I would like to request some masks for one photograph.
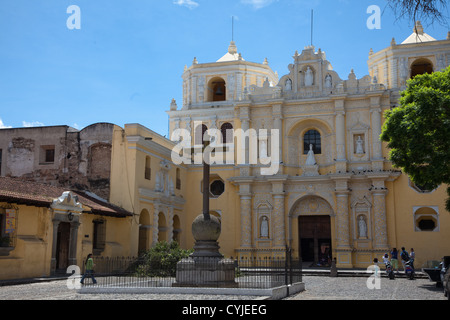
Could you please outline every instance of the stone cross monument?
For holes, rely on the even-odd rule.
[[[219,219],[209,213],[209,185],[210,167],[209,154],[203,152],[203,207],[202,213],[195,218],[192,224],[192,233],[195,240],[194,251],[188,259],[181,260],[177,265],[176,282],[173,286],[194,287],[237,287],[238,285],[235,281],[235,270],[234,261],[229,259],[225,259],[219,251],[218,239],[221,232],[221,223]],[[203,141],[203,151],[209,142]]]

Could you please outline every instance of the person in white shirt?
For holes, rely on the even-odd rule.
[[[411,263],[411,265],[413,268],[414,270],[414,263],[415,257],[415,253],[413,248],[411,248],[411,251],[409,255]]]

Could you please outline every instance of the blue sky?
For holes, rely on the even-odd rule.
[[[367,59],[370,48],[377,51],[389,46],[393,36],[399,44],[412,33],[412,24],[406,20],[396,20],[384,0],[128,0],[2,0],[0,7],[0,127],[17,127],[43,125],[69,125],[80,129],[95,122],[111,122],[123,127],[127,123],[139,123],[163,135],[168,135],[168,108],[173,97],[181,107],[182,89],[181,76],[185,65],[191,66],[194,56],[201,63],[215,61],[226,53],[231,37],[231,21],[234,16],[234,40],[244,60],[262,63],[267,56],[270,66],[282,77],[287,71],[295,50],[300,51],[311,42],[311,10],[314,10],[313,44],[325,52],[334,69],[345,80],[353,67],[358,78],[368,74]],[[366,10],[371,5],[378,5],[382,10],[381,29],[369,29],[365,23],[371,15]],[[66,9],[73,4],[80,8],[80,29],[69,29],[65,23],[71,15]],[[429,26],[425,24],[425,32],[440,40],[446,38],[448,27],[437,24]]]

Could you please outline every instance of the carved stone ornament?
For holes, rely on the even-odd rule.
[[[76,214],[80,214],[83,210],[82,204],[78,201],[78,196],[74,195],[71,191],[65,191],[61,196],[53,200],[52,205],[51,203],[51,208],[56,211],[69,211]]]

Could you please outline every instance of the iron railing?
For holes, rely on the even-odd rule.
[[[128,257],[94,257],[94,276],[97,282],[95,286],[106,287],[123,287],[134,288],[179,286],[179,282],[187,275],[191,278],[188,283],[211,287],[224,285],[222,281],[214,282],[220,276],[220,262],[216,259],[188,259],[190,263],[201,265],[200,272],[177,274],[176,267],[163,267],[155,261],[151,262],[142,258]],[[244,258],[226,261],[228,264],[232,263],[234,271],[231,275],[234,279],[235,286],[241,288],[253,288],[264,289],[287,285],[302,281],[302,265],[301,260],[291,259],[290,252],[286,252],[285,257]],[[93,285],[92,278],[86,277],[84,284]],[[219,270],[219,276],[213,274]],[[83,267],[82,273],[86,272]]]

